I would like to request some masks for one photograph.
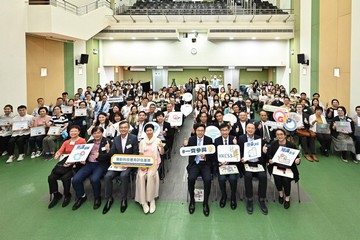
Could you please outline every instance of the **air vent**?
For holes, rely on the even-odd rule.
[[[293,29],[210,29],[209,32],[212,33],[293,33]]]
[[[105,29],[100,32],[101,33],[176,33],[176,30],[174,29]]]

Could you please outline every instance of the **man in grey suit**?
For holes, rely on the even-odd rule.
[[[120,210],[122,213],[126,211],[127,207],[127,196],[130,173],[135,169],[131,168],[124,168],[124,171],[116,171],[108,170],[104,178],[105,184],[105,198],[107,201],[105,205],[103,210],[103,214],[106,214],[110,209],[113,202],[112,191],[113,179],[119,176],[121,181],[121,188],[122,198],[120,208]],[[139,154],[139,149],[138,140],[136,136],[128,133],[130,125],[128,121],[122,121],[119,125],[120,135],[114,138],[113,144],[108,154],[111,158],[115,154],[132,154],[136,155]]]

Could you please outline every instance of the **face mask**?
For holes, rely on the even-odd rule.
[[[233,105],[234,104],[229,104],[230,109]]]
[[[176,102],[179,103],[180,103],[180,99],[176,99]]]
[[[95,100],[97,103],[99,101],[99,97],[96,97]]]
[[[139,98],[135,98],[136,103],[138,100],[139,102]]]
[[[240,98],[237,100],[242,101],[243,101],[243,98]]]
[[[229,100],[229,97],[225,97],[226,100]]]
[[[213,105],[216,107],[218,107],[220,105],[216,103],[216,104]]]

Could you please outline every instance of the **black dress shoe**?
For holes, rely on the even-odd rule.
[[[194,213],[195,209],[195,202],[193,199],[191,202],[190,200],[189,209],[189,213],[192,214]]]
[[[253,212],[253,201],[252,200],[248,200],[247,203],[247,207],[246,205],[247,212],[248,214],[252,214]]]
[[[103,209],[103,214],[106,214],[110,209],[113,203],[113,198],[112,197],[108,199]]]
[[[206,217],[209,216],[210,211],[209,206],[208,204],[204,204],[203,207],[203,212]]]
[[[278,202],[281,204],[285,203],[284,202],[284,197],[280,197],[279,195],[278,200]]]
[[[62,206],[63,208],[67,206],[68,206],[69,202],[70,204],[71,199],[71,195],[67,195],[69,196],[65,196],[63,201]]]
[[[75,203],[72,208],[72,210],[76,210],[81,207],[82,204],[87,200],[87,196],[85,194],[85,196],[78,199]]]
[[[62,197],[62,194],[58,193],[55,193],[53,198],[49,205],[48,206],[49,209],[53,208],[58,202]]]
[[[96,198],[94,201],[93,209],[98,209],[101,205],[101,198]]]
[[[290,207],[290,201],[285,201],[284,204],[284,208],[287,209]]]
[[[230,203],[231,209],[235,210],[237,207],[237,203],[235,198],[232,198]]]
[[[264,200],[260,200],[259,202],[260,208],[263,214],[266,215],[268,214],[268,209],[266,205]]]
[[[220,207],[223,208],[225,207],[227,198],[226,195],[224,196],[222,196],[220,202]]]
[[[121,203],[120,209],[121,213],[124,213],[126,211],[127,207],[127,200],[122,200]]]

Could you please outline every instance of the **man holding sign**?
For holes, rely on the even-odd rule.
[[[110,149],[109,140],[103,136],[104,129],[100,126],[96,126],[91,131],[93,139],[88,142],[94,144],[86,161],[86,162],[81,161],[80,164],[84,165],[75,175],[72,180],[72,184],[74,189],[76,193],[77,201],[74,205],[72,209],[76,210],[86,201],[87,197],[84,190],[84,186],[83,182],[89,177],[93,189],[94,197],[94,204],[93,208],[98,209],[101,204],[101,198],[100,194],[101,190],[101,178],[106,172],[110,164],[110,159],[107,153]]]
[[[240,136],[238,142],[240,147],[241,161],[243,163],[242,167],[242,171],[245,177],[245,189],[247,200],[247,210],[248,214],[253,214],[253,190],[252,181],[253,177],[257,177],[259,181],[258,190],[259,204],[263,214],[267,215],[268,211],[267,207],[265,203],[266,197],[267,182],[266,165],[266,159],[261,146],[265,146],[263,142],[259,136],[255,135],[255,125],[252,123],[248,123],[246,127],[246,134]],[[243,156],[247,154],[247,157]],[[257,170],[252,170],[256,168]],[[245,169],[249,166],[249,168]]]
[[[112,191],[112,185],[113,185],[112,181],[115,177],[119,177],[121,181],[121,185],[122,199],[120,209],[122,213],[126,211],[127,207],[127,200],[129,180],[130,174],[133,170],[133,168],[127,168],[123,167],[122,171],[116,171],[108,170],[104,178],[105,182],[105,197],[107,201],[105,205],[103,210],[103,214],[106,214],[110,209],[113,202]],[[128,121],[123,121],[119,123],[120,136],[115,137],[113,143],[112,147],[108,153],[110,157],[115,154],[130,154],[139,155],[139,148],[137,136],[128,133],[130,126]]]
[[[236,195],[237,183],[239,175],[238,173],[231,174],[225,175],[221,175],[219,172],[219,168],[216,168],[216,172],[218,172],[218,179],[220,188],[222,195],[220,202],[220,207],[223,208],[225,207],[227,198],[226,189],[226,180],[228,180],[230,184],[231,192],[231,209],[236,209],[237,205],[236,200]],[[217,157],[219,153],[218,146],[221,145],[236,145],[237,143],[236,138],[233,136],[229,135],[230,131],[230,126],[226,123],[222,123],[219,128],[220,128],[221,136],[215,139],[214,144],[217,149],[217,156],[216,154]],[[220,167],[229,164],[226,162],[219,162]],[[234,165],[238,167],[238,162]]]
[[[193,214],[195,210],[195,196],[194,192],[195,188],[195,182],[198,176],[202,176],[203,181],[204,185],[204,191],[203,212],[205,216],[209,216],[209,211],[210,213],[208,202],[211,186],[211,171],[213,164],[213,155],[211,154],[208,155],[202,154],[199,155],[189,156],[189,163],[187,167],[188,175],[188,189],[190,196],[189,213]],[[205,125],[201,124],[195,124],[194,128],[196,135],[190,137],[189,140],[184,140],[184,146],[201,146],[208,145],[214,143],[210,137],[205,136]]]

